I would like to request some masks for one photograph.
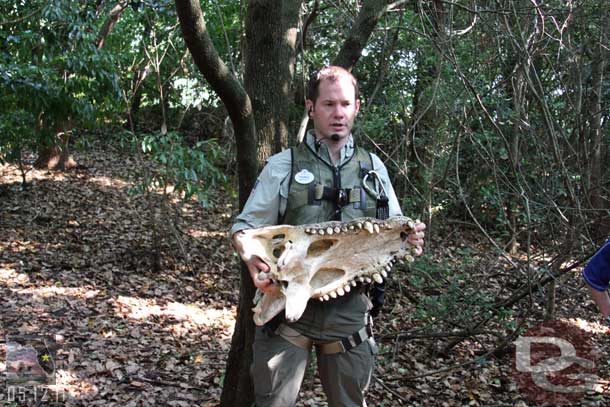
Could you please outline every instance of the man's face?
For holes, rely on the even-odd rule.
[[[355,118],[359,110],[360,104],[359,100],[355,100],[355,89],[349,77],[338,77],[336,80],[324,79],[319,83],[319,94],[315,104],[309,99],[306,106],[312,110],[310,116],[314,123],[314,130],[318,139],[329,137],[333,134],[338,134],[343,141],[351,132]]]

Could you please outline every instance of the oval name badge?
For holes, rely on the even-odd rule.
[[[297,183],[302,184],[308,184],[314,181],[314,175],[309,171],[305,169],[303,169],[296,174],[294,178]]]

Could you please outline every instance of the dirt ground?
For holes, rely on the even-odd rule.
[[[0,165],[0,399],[7,406],[30,405],[93,406],[218,406],[238,299],[238,259],[228,242],[227,233],[236,210],[234,197],[223,189],[215,191],[208,209],[193,203],[183,204],[170,196],[173,213],[158,213],[158,245],[153,245],[150,204],[144,197],[127,193],[133,182],[128,176],[139,163],[114,149],[95,144],[92,150],[75,155],[80,167],[70,172],[29,171],[29,187],[22,190],[16,166]],[[476,232],[463,233],[458,224],[439,227],[427,246],[428,254],[410,267],[397,267],[388,289],[388,304],[374,327],[380,348],[368,398],[368,406],[524,406],[566,404],[565,398],[552,399],[545,393],[534,402],[537,391],[525,386],[515,371],[513,337],[505,339],[516,326],[522,332],[541,325],[545,290],[539,291],[516,303],[503,317],[480,326],[468,325],[482,318],[481,298],[472,314],[467,301],[486,291],[508,297],[525,277],[511,274],[504,258],[495,255]],[[610,330],[601,324],[576,267],[557,282],[555,318],[581,333],[596,356],[594,382],[584,393],[571,394],[570,405],[610,406]],[[35,394],[21,386],[7,387],[10,367],[6,357],[12,340],[28,335],[35,339],[47,334],[56,344],[53,357],[56,383]],[[326,406],[325,398],[312,365],[304,381],[298,406]],[[464,295],[465,300],[439,308],[439,295],[451,288]],[[454,273],[463,273],[468,277],[461,283]],[[434,309],[452,310],[441,316]],[[508,339],[508,347],[497,346]],[[458,337],[455,347],[447,345]],[[152,201],[161,202],[161,194]]]

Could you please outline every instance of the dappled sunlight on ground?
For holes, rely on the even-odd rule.
[[[581,318],[571,319],[566,319],[565,321],[573,325],[590,334],[596,335],[605,334],[610,334],[610,327],[609,327],[601,321],[601,316],[598,321],[594,321],[586,320]]]
[[[0,270],[0,282],[8,286],[19,284],[25,284],[29,282],[29,277],[24,273],[18,273],[15,269],[2,267]]]
[[[13,292],[19,294],[29,294],[33,296],[33,299],[43,298],[47,298],[55,296],[67,296],[84,299],[91,299],[99,295],[100,291],[96,289],[92,289],[91,287],[64,287],[50,286],[48,287],[34,287],[22,289],[12,289]]]
[[[74,399],[88,399],[98,394],[99,390],[95,384],[88,380],[78,376],[76,373],[69,370],[61,369],[57,369],[55,378],[56,382],[55,385],[50,385],[48,389],[60,394],[65,394]]]
[[[131,186],[131,184],[121,179],[111,177],[103,176],[92,176],[94,177],[89,177],[88,181],[105,187],[123,188]]]
[[[187,232],[191,237],[198,238],[212,237],[215,238],[224,238],[228,236],[228,233],[225,231],[208,231],[194,230],[190,230]]]
[[[235,316],[235,309],[217,309],[211,308],[207,309],[203,309],[194,304],[184,304],[176,302],[171,302],[164,305],[158,305],[156,299],[145,299],[133,297],[119,296],[118,298],[111,300],[117,316],[138,320],[144,320],[154,316],[172,318],[178,321],[184,321],[192,324],[220,330],[224,332],[226,338],[229,338],[234,328]],[[170,329],[179,329],[175,325]]]

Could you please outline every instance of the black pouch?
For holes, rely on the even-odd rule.
[[[376,218],[382,220],[388,219],[389,217],[389,200],[387,196],[382,192],[378,198],[376,204]]]

